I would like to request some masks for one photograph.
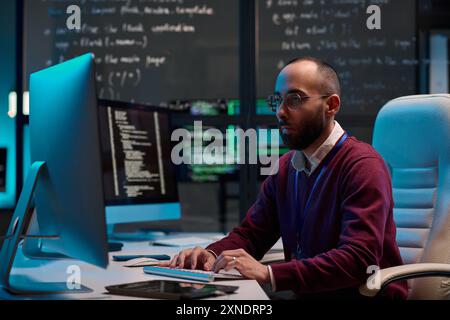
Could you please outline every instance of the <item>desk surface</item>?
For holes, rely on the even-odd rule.
[[[23,282],[29,281],[52,282],[66,282],[69,275],[68,272],[70,266],[75,266],[79,267],[81,279],[81,283],[94,291],[86,293],[60,294],[56,295],[24,296],[12,295],[4,290],[0,290],[0,299],[82,299],[93,300],[95,299],[106,300],[140,299],[139,298],[111,295],[106,293],[105,286],[117,284],[150,280],[155,279],[165,279],[174,280],[169,278],[145,274],[142,268],[131,268],[123,267],[124,262],[118,262],[112,261],[112,256],[116,254],[158,254],[163,253],[172,256],[180,250],[179,248],[161,247],[149,246],[148,242],[126,242],[121,252],[109,253],[109,265],[106,270],[77,260],[30,260],[23,256],[19,249],[12,274],[14,281]],[[255,280],[235,280],[233,281],[218,281],[217,284],[230,285],[235,285],[239,286],[237,292],[231,295],[211,298],[209,299],[224,300],[267,300],[269,299],[263,290]]]

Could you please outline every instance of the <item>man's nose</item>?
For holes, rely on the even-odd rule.
[[[287,111],[284,105],[284,103],[282,103],[278,108],[277,113],[276,111],[276,115],[278,119],[279,120],[286,120],[288,116],[287,113]]]

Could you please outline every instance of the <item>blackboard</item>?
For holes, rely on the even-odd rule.
[[[263,98],[273,92],[276,76],[283,65],[295,57],[304,56],[311,56],[323,59],[333,65],[339,73],[342,83],[342,101],[341,114],[374,116],[386,101],[396,97],[416,93],[416,72],[417,68],[416,51],[416,1],[377,0],[258,0],[259,22],[259,55],[257,91],[258,97]],[[371,4],[380,7],[381,29],[368,29],[366,21],[373,15],[366,10]]]
[[[53,0],[25,0],[26,71],[27,75],[42,68],[53,65],[86,52],[92,52],[96,55],[98,93],[99,98],[151,104],[158,104],[175,100],[197,99],[238,98],[239,52],[239,0]],[[81,30],[69,30],[66,23],[70,15],[65,12],[70,5],[78,5],[81,10]]]

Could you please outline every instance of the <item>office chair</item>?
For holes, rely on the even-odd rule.
[[[408,280],[408,299],[450,299],[450,94],[432,94],[401,97],[390,101],[381,109],[376,119],[374,131],[373,146],[383,157],[391,173],[393,187],[394,207],[394,218],[397,229],[396,237],[404,265],[383,269],[377,274],[380,286],[364,285],[360,286],[360,293],[367,296],[374,296],[387,285],[393,281]]]

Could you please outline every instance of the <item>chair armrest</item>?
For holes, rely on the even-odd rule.
[[[382,269],[378,270],[368,278],[374,280],[374,283],[371,283],[369,287],[367,286],[370,280],[365,284],[360,286],[359,291],[363,296],[373,297],[378,294],[378,292],[382,290],[389,284],[396,281],[404,280],[421,277],[440,276],[450,277],[450,264],[434,263],[419,263],[415,264],[404,265]]]

